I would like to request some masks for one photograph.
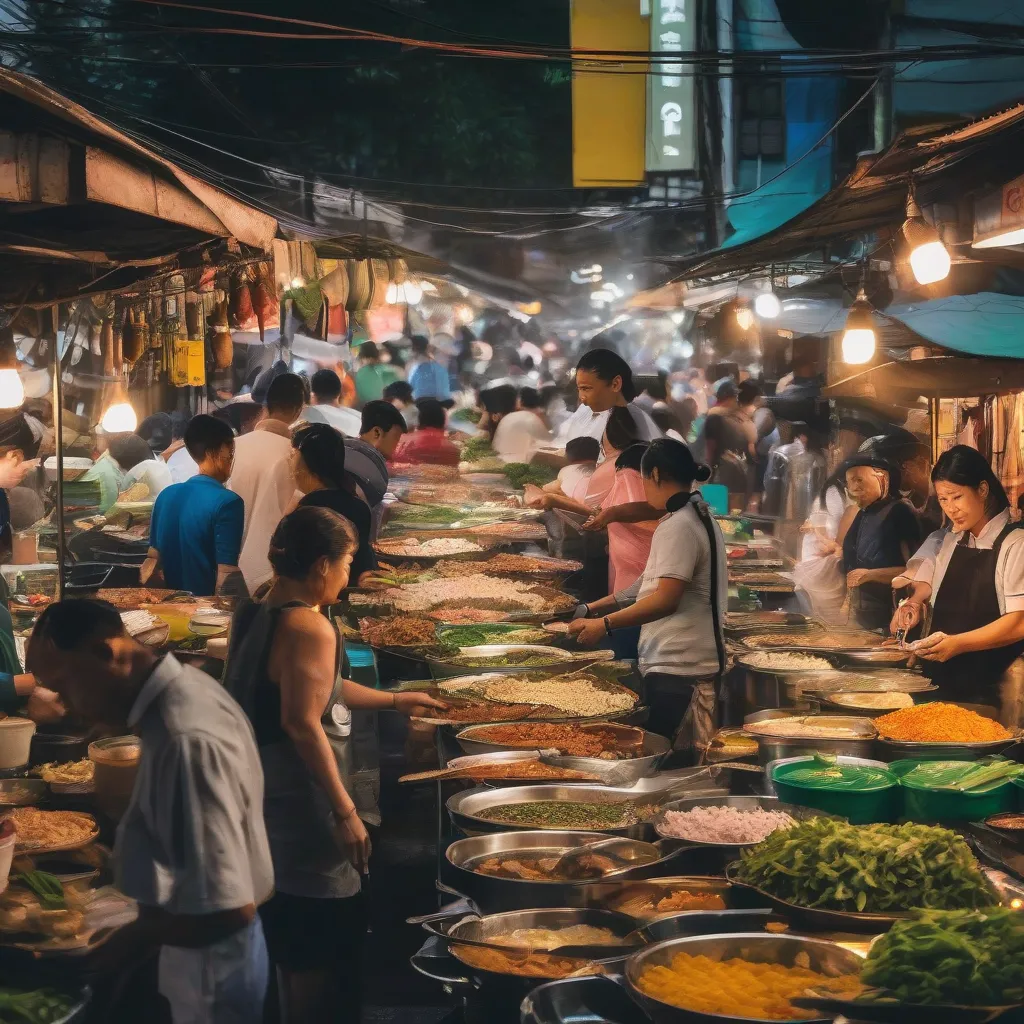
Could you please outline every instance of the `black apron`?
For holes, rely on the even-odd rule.
[[[995,582],[996,565],[1005,538],[1022,524],[1009,523],[1002,530],[991,549],[969,548],[964,542],[966,535],[956,545],[933,603],[932,630],[954,635],[971,631],[985,626],[1001,617]],[[926,675],[945,692],[944,696],[963,699],[985,691],[991,696],[1008,668],[1024,651],[1024,641],[984,651],[964,653],[944,662],[921,662]]]
[[[880,500],[858,513],[850,527],[843,542],[843,566],[845,573],[857,569],[873,569],[888,568],[903,564],[905,560],[899,545],[886,525],[889,515],[900,499],[891,496]],[[850,599],[857,623],[866,630],[887,629],[893,614],[891,584],[868,582],[850,590]]]

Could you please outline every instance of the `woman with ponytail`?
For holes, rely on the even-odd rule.
[[[713,730],[715,682],[725,669],[722,627],[727,600],[727,565],[724,541],[719,527],[693,485],[710,479],[709,467],[696,463],[686,445],[665,437],[652,442],[640,460],[647,504],[665,512],[652,538],[650,553],[643,575],[633,586],[583,608],[584,616],[570,624],[570,633],[584,646],[595,646],[617,629],[640,626],[639,664],[644,680],[652,730],[673,740],[676,748],[691,754],[694,746],[709,739]]]

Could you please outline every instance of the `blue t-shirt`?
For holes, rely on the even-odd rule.
[[[237,565],[241,549],[244,521],[244,503],[242,498],[211,477],[200,474],[166,488],[158,495],[152,512],[150,543],[159,553],[165,581],[171,589],[188,591],[197,596],[212,596],[216,591],[217,565]]]
[[[428,359],[416,365],[413,369],[409,379],[409,383],[413,391],[414,400],[429,398],[445,401],[451,398],[449,374],[447,368],[436,362]]]

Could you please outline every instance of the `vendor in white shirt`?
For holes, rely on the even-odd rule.
[[[945,698],[997,704],[1004,726],[1021,724],[1024,673],[1019,658],[1024,649],[1024,528],[1010,521],[1008,496],[984,457],[974,448],[958,444],[940,456],[931,474],[938,501],[952,528],[944,534],[932,534],[915,557],[913,592],[893,617],[893,629],[910,629],[921,621],[925,603],[932,603],[931,633],[914,644],[915,653],[923,660],[925,670]]]
[[[574,437],[589,436],[599,440],[603,436],[611,409],[616,406],[629,406],[637,425],[639,441],[649,441],[662,437],[663,433],[647,412],[632,403],[636,393],[630,366],[622,357],[608,349],[592,349],[578,361],[575,378],[580,405],[560,429],[557,441],[561,446]]]

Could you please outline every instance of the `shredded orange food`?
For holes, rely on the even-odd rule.
[[[941,742],[974,743],[1010,739],[1013,735],[1001,725],[974,712],[956,705],[940,702],[933,702],[899,710],[877,718],[875,724],[880,736],[887,739],[915,742]]]
[[[827,988],[837,995],[855,995],[863,988],[855,975],[829,977],[803,966],[786,967],[780,964],[756,963],[736,958],[723,961],[682,953],[673,956],[670,966],[650,966],[643,969],[637,985],[646,995],[689,1011],[766,1020],[812,1019],[821,1013],[795,1008],[790,1001],[810,988]]]

